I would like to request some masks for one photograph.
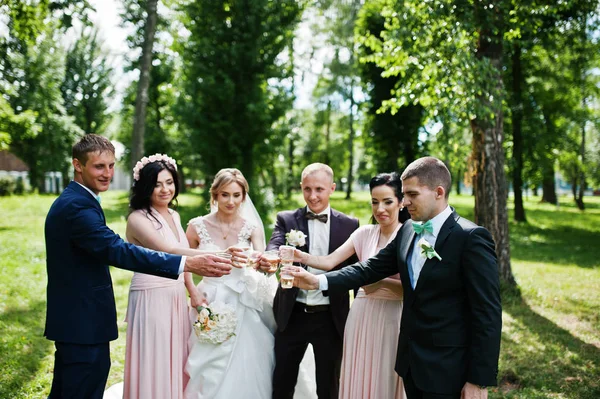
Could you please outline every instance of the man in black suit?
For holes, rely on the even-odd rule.
[[[404,304],[395,371],[403,378],[408,399],[467,398],[487,398],[487,386],[496,385],[501,333],[501,306],[494,240],[488,231],[461,217],[448,205],[448,195],[451,185],[450,173],[444,164],[436,158],[426,157],[412,162],[402,174],[404,202],[414,222],[403,224],[394,241],[371,259],[318,277],[309,275],[293,266],[294,285],[308,289],[328,289],[331,294],[372,283],[399,272],[404,288]]]
[[[277,326],[275,337],[275,358],[276,362],[273,379],[273,399],[292,398],[298,375],[299,366],[309,343],[313,346],[315,355],[317,392],[319,398],[337,399],[338,395],[344,327],[349,310],[349,290],[340,290],[327,296],[320,291],[307,291],[296,288],[286,289],[279,287],[274,300],[274,310]],[[306,236],[306,244],[298,249],[317,255],[326,255],[334,251],[346,241],[354,230],[358,229],[358,220],[347,216],[330,208],[329,199],[335,188],[332,169],[324,164],[316,163],[308,166],[303,170],[301,187],[307,206],[291,211],[286,211],[278,213],[274,230],[266,250],[277,249],[286,243],[285,235],[292,230],[302,231]],[[315,274],[324,272],[308,267],[308,271]],[[336,267],[338,270],[349,263],[345,262]]]
[[[113,145],[104,137],[89,133],[73,146],[74,179],[54,202],[46,218],[45,231],[48,282],[47,287],[47,310],[44,336],[55,342],[56,351],[50,399],[102,399],[110,367],[110,354],[109,341],[116,339],[118,335],[116,309],[111,277],[108,264],[130,270],[175,279],[184,271],[191,272],[201,275],[218,277],[229,273],[231,262],[213,255],[202,255],[191,257],[172,255],[143,248],[127,243],[106,226],[105,216],[101,207],[99,193],[107,190],[114,173],[115,158]]]

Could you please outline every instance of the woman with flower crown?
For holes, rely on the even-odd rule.
[[[271,304],[278,284],[274,276],[269,277],[249,267],[242,269],[233,269],[229,275],[218,278],[205,277],[198,286],[198,290],[207,299],[209,306],[224,304],[234,309],[236,320],[235,335],[220,344],[213,344],[191,337],[193,343],[186,367],[190,380],[185,392],[185,398],[192,399],[208,398],[215,399],[245,398],[270,399],[272,394],[272,375],[274,364],[274,336],[275,322]],[[261,221],[248,196],[248,183],[240,171],[233,168],[219,170],[210,189],[212,204],[211,214],[191,219],[186,233],[191,247],[209,250],[220,250],[233,246],[261,251],[265,248],[264,230]]]
[[[126,318],[127,328],[125,370],[123,392],[123,399],[181,399],[188,380],[183,370],[189,353],[188,345],[191,329],[186,292],[187,287],[193,305],[203,302],[195,287],[190,273],[182,273],[178,281],[139,273],[134,273],[131,283]],[[165,155],[156,154],[144,158],[135,165],[133,176],[134,181],[130,195],[130,214],[127,221],[126,236],[129,242],[159,251],[193,256],[205,251],[190,249],[185,233],[181,225],[179,214],[172,208],[179,192],[176,160]],[[243,258],[237,249],[231,249],[232,260]]]

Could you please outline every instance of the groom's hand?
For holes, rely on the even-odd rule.
[[[184,272],[191,272],[198,275],[208,277],[220,277],[230,273],[232,267],[232,263],[230,259],[225,258],[210,254],[202,254],[204,255],[190,256],[187,257],[184,267]]]
[[[488,392],[487,388],[482,387],[466,382],[462,390],[461,395],[461,399],[488,399]]]
[[[286,266],[281,269],[281,273],[286,272],[294,276],[293,285],[301,289],[310,290],[315,290],[319,289],[319,282],[318,277],[307,271],[301,267],[291,266]]]

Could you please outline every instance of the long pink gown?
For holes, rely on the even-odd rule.
[[[127,329],[123,399],[181,399],[189,377],[183,372],[189,352],[188,343],[191,332],[188,301],[182,273],[177,281],[175,280],[138,273],[134,273],[131,283],[126,317]],[[172,210],[173,219],[177,228],[177,238],[163,217],[153,209],[152,213],[161,224],[153,220],[154,226],[165,241],[189,249],[189,245],[178,214]],[[146,212],[138,209],[136,212]]]
[[[394,370],[396,357],[402,307],[402,295],[387,288],[380,288],[368,295],[361,288],[352,304],[345,328],[343,356],[341,372],[339,398],[348,399],[402,399],[406,397],[401,379]],[[380,225],[366,225],[356,230],[351,237],[358,259],[363,261],[375,255],[381,248],[377,248],[380,232]],[[387,279],[399,279],[398,274]],[[391,238],[395,238],[395,232]]]

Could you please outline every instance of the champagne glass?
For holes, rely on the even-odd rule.
[[[259,251],[253,250],[249,250],[244,252],[244,253],[248,258],[248,260],[247,267],[257,268],[258,262],[261,256],[261,252]]]
[[[275,250],[269,250],[271,251],[266,251],[262,256],[270,265],[269,273],[274,273],[277,271],[280,262],[279,251]]]
[[[292,266],[294,257],[295,246],[283,245],[279,247],[279,253],[281,260],[281,267]],[[293,287],[293,283],[294,279],[293,275],[282,271],[280,275],[280,281],[282,289],[288,289]]]

